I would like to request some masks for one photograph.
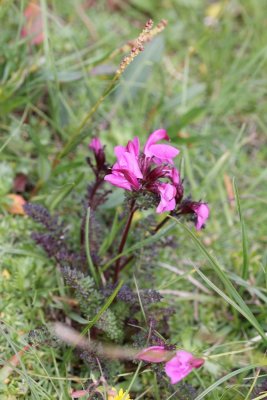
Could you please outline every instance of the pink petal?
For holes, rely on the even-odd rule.
[[[163,347],[165,346],[152,346],[143,350],[136,355],[137,359],[149,362],[158,363],[163,362],[169,359],[169,356],[170,352]]]
[[[154,131],[149,137],[145,145],[144,150],[145,155],[149,156],[150,155],[146,153],[150,151],[149,150],[150,146],[161,140],[169,140],[166,130],[162,129],[161,129]]]
[[[177,186],[179,183],[180,185],[180,175],[179,171],[175,168],[172,168],[170,175],[171,178],[174,185]]]
[[[194,210],[197,216],[196,229],[199,230],[200,230],[205,223],[209,216],[210,211],[208,205],[205,203],[201,203],[198,207],[194,208],[196,209]]]
[[[138,157],[140,149],[140,142],[138,137],[134,137],[134,139],[133,140],[128,142],[127,147],[126,147],[128,152]]]
[[[126,147],[119,145],[120,146],[115,146],[114,151],[115,154],[117,158],[118,158],[122,157],[123,153],[124,155],[126,151],[127,152],[133,155],[137,158],[139,154],[140,149],[140,145],[139,138],[137,137],[133,137],[135,138],[131,141],[129,141]]]
[[[191,360],[190,364],[194,367],[193,368],[197,369],[201,367],[204,364],[205,360],[201,358],[193,358],[195,359]]]
[[[176,188],[172,185],[168,183],[162,183],[162,184],[158,186],[158,190],[161,197],[161,200],[156,210],[159,214],[160,213],[167,211],[171,211],[175,208],[176,204],[175,199],[176,192]]]
[[[161,201],[158,205],[156,211],[157,213],[161,213],[169,211],[171,211],[175,208],[176,204],[175,199],[173,199],[167,202],[165,201]]]
[[[176,157],[179,153],[179,150],[172,146],[165,144],[154,144],[149,147],[148,152],[149,153],[145,155],[152,157],[153,156],[157,158],[162,162],[168,162],[172,163],[172,159]]]
[[[134,190],[138,190],[140,188],[140,184],[134,173],[129,170],[126,168],[120,168],[116,170],[113,169],[113,171],[114,175],[122,177],[127,181],[128,181],[131,186]]]
[[[99,138],[95,137],[94,137],[89,144],[89,148],[96,152],[97,153],[103,148],[102,144]]]
[[[89,394],[88,391],[89,390],[77,390],[79,391],[75,391],[71,393],[71,397],[74,399],[82,397]]]
[[[141,171],[137,160],[135,156],[132,154],[128,152],[125,152],[119,160],[119,163],[120,167],[125,167],[134,174],[136,178],[138,178],[142,179],[143,177],[143,175]]]
[[[115,146],[114,148],[114,152],[117,158],[120,159],[125,152],[126,152],[126,148],[124,146],[118,145],[120,146]]]
[[[124,189],[131,191],[132,191],[132,187],[130,183],[122,176],[117,175],[113,174],[109,174],[104,177],[104,180],[112,184],[113,185],[118,187]]]

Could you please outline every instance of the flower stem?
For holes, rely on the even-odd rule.
[[[123,250],[127,239],[131,224],[133,216],[136,210],[135,206],[134,208],[135,202],[136,201],[133,201],[130,208],[130,212],[128,216],[128,217],[124,230],[122,234],[121,241],[118,250],[118,254],[122,253]],[[120,269],[121,258],[120,258],[116,261],[115,268],[114,278],[114,282],[115,284],[118,280]]]
[[[171,213],[163,219],[156,227],[153,232],[152,235],[156,234],[168,221],[169,219],[169,215],[171,215]],[[123,270],[129,263],[131,261],[135,258],[134,257],[133,254],[126,259],[122,265],[120,265],[119,272]]]
[[[172,214],[168,214],[156,227],[154,231],[154,233],[158,232],[165,224],[169,219],[169,215],[170,215]]]

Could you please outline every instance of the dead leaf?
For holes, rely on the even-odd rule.
[[[231,208],[234,208],[234,199],[235,199],[233,187],[232,182],[230,178],[227,174],[224,174],[224,183],[226,190],[229,203]]]
[[[6,269],[5,268],[2,272],[2,274],[1,274],[4,279],[10,279],[10,274],[8,270]]]
[[[20,359],[26,351],[30,349],[31,346],[29,345],[25,345],[22,350],[19,351],[8,360],[0,370],[0,382],[1,382],[5,383],[10,375],[13,371],[18,365],[20,361]]]
[[[208,6],[206,10],[206,15],[211,18],[216,19],[219,17],[224,7],[224,6],[223,2],[215,2]]]
[[[7,205],[7,211],[12,214],[17,215],[25,215],[23,205],[27,203],[26,202],[24,198],[20,195],[14,194],[11,194],[7,195],[7,198],[12,201],[12,203]]]
[[[24,37],[29,37],[31,38],[30,43],[33,45],[37,45],[43,42],[44,38],[43,25],[43,21],[42,17],[41,8],[35,1],[33,1],[29,3],[24,12],[25,22],[21,32],[21,36]]]

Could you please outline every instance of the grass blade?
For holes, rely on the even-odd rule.
[[[82,335],[85,335],[98,321],[102,315],[109,307],[112,303],[116,297],[123,284],[123,281],[121,281],[113,292],[109,297],[106,302],[99,311],[82,332]]]
[[[236,201],[239,217],[241,225],[242,237],[243,258],[243,262],[242,277],[245,280],[249,279],[248,278],[249,259],[248,248],[248,244],[246,228],[242,213],[240,202],[240,199],[237,186],[234,178],[233,180],[233,184]]]
[[[200,400],[204,398],[207,395],[212,392],[212,391],[223,383],[235,376],[244,372],[250,371],[250,370],[255,368],[259,366],[256,365],[251,365],[249,366],[243,367],[228,374],[221,378],[213,384],[206,389],[199,395],[194,399],[196,400]]]
[[[246,319],[250,322],[262,337],[265,343],[267,342],[265,334],[262,328],[253,314],[242,298],[233,285],[231,281],[218,263],[216,259],[208,252],[203,244],[199,240],[196,236],[187,226],[182,224],[173,217],[169,217],[177,222],[176,223],[183,227],[183,228],[191,238],[197,247],[209,262],[212,268],[220,280],[222,282],[230,297],[242,310],[242,315],[244,315]]]
[[[97,286],[99,286],[99,278],[98,273],[94,265],[92,260],[90,251],[89,234],[90,214],[90,207],[88,207],[86,216],[85,233],[85,247],[87,260],[90,271],[94,279]]]
[[[212,282],[207,277],[207,276],[200,271],[199,268],[195,267],[195,268],[197,272],[206,283],[217,293],[229,304],[233,307],[241,314],[247,319],[248,319],[246,314],[241,307],[240,307],[228,296],[221,290]],[[252,323],[254,322],[250,321],[251,324],[254,324]]]
[[[104,265],[101,270],[103,272],[107,270],[116,260],[141,248],[145,247],[145,246],[153,243],[158,241],[161,237],[166,235],[166,233],[170,231],[176,225],[173,223],[162,229],[160,229],[160,231],[153,235],[137,243],[131,247],[123,251],[122,253],[118,254]]]

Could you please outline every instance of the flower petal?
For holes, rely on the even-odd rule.
[[[102,143],[101,142],[99,138],[95,137],[94,137],[89,144],[89,148],[95,152],[96,153],[97,153],[102,149],[103,149]]]
[[[122,176],[113,174],[109,174],[104,177],[104,180],[112,184],[113,185],[126,190],[132,191],[132,187],[130,183]]]
[[[196,229],[199,230],[202,228],[209,216],[210,211],[208,205],[205,203],[200,203],[199,206],[194,209],[195,212],[197,216]]]
[[[171,211],[175,208],[176,204],[175,199],[176,192],[176,188],[172,185],[168,183],[163,183],[159,185],[158,186],[158,190],[161,197],[161,200],[156,210],[159,214],[160,213],[167,211]]]
[[[175,384],[187,376],[193,369],[194,368],[190,363],[194,358],[192,354],[183,350],[177,352],[175,356],[169,361],[166,363],[165,367],[165,371],[167,375],[170,379],[172,384]]]
[[[134,137],[134,139],[133,140],[128,142],[127,147],[126,147],[128,152],[138,157],[140,149],[140,142],[138,137]]]
[[[136,358],[140,360],[154,363],[158,363],[166,361],[170,358],[170,351],[166,350],[163,346],[151,346],[143,350],[136,355]]]
[[[144,150],[145,155],[149,155],[146,153],[150,151],[149,150],[150,146],[161,140],[169,140],[166,130],[162,129],[160,129],[155,131],[154,131],[149,137],[145,145]]]
[[[159,159],[160,162],[168,162],[172,163],[172,159],[176,157],[179,153],[179,150],[172,146],[165,144],[154,144],[149,147],[149,155],[150,157],[153,156]]]
[[[135,175],[136,179],[137,178],[143,179],[143,175],[141,171],[137,160],[135,156],[132,154],[128,152],[125,152],[119,160],[119,163],[120,167],[125,167],[131,172]]]

